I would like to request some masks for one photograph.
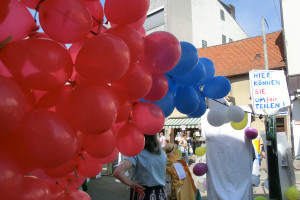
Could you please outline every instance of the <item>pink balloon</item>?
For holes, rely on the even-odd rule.
[[[75,64],[75,68],[79,75],[86,79],[87,79],[96,83],[110,83],[118,80],[125,74],[129,67],[130,59],[130,55],[129,50],[125,42],[118,37],[111,34],[104,33],[91,38],[86,41],[78,52]]]
[[[100,86],[86,85],[81,85],[76,87],[71,95],[70,100],[69,108],[70,116],[71,121],[74,127],[75,127],[79,130],[89,134],[99,134],[110,129],[115,121],[117,112],[116,100],[108,88]]]
[[[17,1],[13,0],[10,7],[9,12],[6,17],[2,23],[0,23],[0,41],[4,41],[6,39],[10,36],[12,36],[12,39],[8,41],[10,42],[17,41],[23,39],[29,35],[36,27],[37,26],[35,22],[33,17],[27,8],[21,3]],[[2,3],[3,0],[1,0]]]
[[[91,15],[89,11],[82,1],[78,0],[52,0],[50,1],[44,1],[41,5],[39,11],[39,20],[42,27],[46,34],[51,38],[59,42],[64,43],[71,43],[79,41],[87,36],[92,27],[92,20]]]
[[[25,176],[23,185],[18,197],[18,200],[50,200],[51,195],[49,187],[40,179],[37,178],[33,176]]]
[[[23,182],[23,172],[17,163],[13,158],[8,155],[1,153],[0,156],[0,193],[1,199],[10,200],[18,199],[17,198],[18,192],[21,190]]]
[[[160,31],[159,31],[151,33],[144,38],[145,46],[144,62],[151,72],[156,73],[164,73],[169,71],[175,67],[179,60],[181,55],[181,47],[179,42],[175,36],[168,32]]]
[[[147,13],[149,8],[150,0],[126,0],[128,1],[120,0],[106,0],[105,2],[104,9],[105,15],[108,20],[109,21],[113,23],[121,25],[134,23],[142,19]]]
[[[5,77],[0,76],[0,131],[0,136],[6,134],[19,126],[24,117],[26,109],[26,100],[24,94],[19,86],[12,80]]]
[[[138,102],[133,106],[132,115],[132,122],[140,129],[143,134],[149,135],[153,135],[159,132],[160,132],[164,125],[165,119],[165,117],[163,111],[156,105],[152,103],[146,102]]]
[[[169,87],[167,78],[162,74],[152,74],[152,80],[153,80],[151,89],[147,94],[147,95],[142,98],[149,101],[157,101],[161,99],[167,94],[168,90]]]
[[[106,131],[103,133],[95,135],[92,135],[90,134],[86,136],[86,140],[84,145],[87,152],[89,154],[94,157],[101,158],[103,158],[109,155],[113,152],[117,145],[116,134],[113,130],[114,129],[108,129],[110,130]]]
[[[117,140],[117,145],[119,152],[126,156],[133,156],[137,155],[143,150],[145,143],[144,135],[143,134],[135,124],[130,124],[128,123],[118,131]]]

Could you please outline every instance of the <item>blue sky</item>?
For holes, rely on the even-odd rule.
[[[235,7],[236,19],[237,22],[248,35],[250,37],[254,37],[262,34],[262,26],[261,22],[262,16],[267,21],[268,27],[265,23],[265,29],[266,33],[271,33],[282,29],[281,22],[281,17],[280,4],[279,0],[221,0],[226,4],[231,4]]]

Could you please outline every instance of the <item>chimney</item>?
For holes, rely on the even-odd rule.
[[[230,9],[230,13],[234,19],[236,19],[235,16],[235,8],[232,4],[228,4],[228,6]]]

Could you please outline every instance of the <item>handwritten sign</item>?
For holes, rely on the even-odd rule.
[[[254,70],[249,72],[250,88],[253,109],[256,114],[264,114],[263,109],[269,114],[274,113],[280,109],[286,107],[290,105],[290,100],[285,76],[284,71],[280,70]]]

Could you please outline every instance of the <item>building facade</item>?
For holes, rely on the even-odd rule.
[[[295,156],[296,155],[300,154],[300,98],[300,63],[299,59],[300,45],[300,40],[299,36],[300,32],[300,27],[296,25],[300,23],[300,2],[292,0],[281,0],[281,5],[282,21],[284,40],[285,57],[287,68],[287,80],[289,91],[291,98],[291,119],[290,123],[292,135],[291,139],[292,141],[293,152]]]
[[[226,5],[222,2],[218,0],[150,0],[150,6],[144,26],[147,34],[157,31],[168,31],[177,37],[179,41],[185,41],[191,43],[198,48],[203,48],[221,44],[229,43],[235,41],[248,38],[248,36],[235,20],[235,8],[231,5]]]

